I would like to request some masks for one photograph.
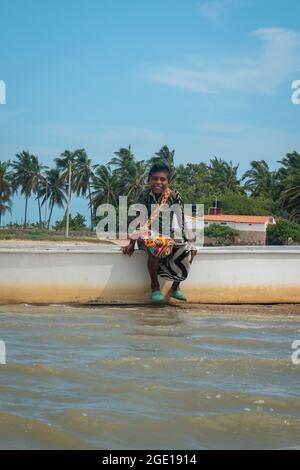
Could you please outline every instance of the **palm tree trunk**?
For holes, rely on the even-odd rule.
[[[2,214],[0,211],[0,227],[1,229],[1,224]]]
[[[50,223],[53,209],[54,205],[54,203],[52,203],[51,206],[50,212],[48,220],[48,225],[47,223],[48,229],[48,231],[50,227]]]
[[[25,212],[24,219],[24,223],[23,227],[26,228],[27,222],[27,214],[28,200],[28,196],[26,196],[25,199]]]
[[[90,182],[88,182],[88,191],[89,197],[90,209],[91,225],[90,223],[91,231],[92,233],[93,231],[93,209],[91,195]]]
[[[68,212],[67,206],[64,214],[64,219],[68,218],[67,217],[67,210]],[[70,205],[71,205],[72,191],[70,194]]]
[[[39,224],[41,228],[42,225],[42,221],[41,210],[40,199],[41,198],[37,197],[38,204],[39,216]]]

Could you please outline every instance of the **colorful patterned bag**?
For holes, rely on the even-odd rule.
[[[153,256],[157,257],[162,258],[169,256],[172,252],[174,244],[175,243],[173,239],[160,234],[154,230],[149,228],[152,223],[156,218],[160,211],[162,207],[166,202],[171,192],[170,189],[167,189],[164,194],[161,202],[159,206],[155,210],[144,226],[140,229],[140,233],[139,237],[143,240],[145,245],[149,250]]]

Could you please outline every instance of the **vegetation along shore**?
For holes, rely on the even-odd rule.
[[[70,233],[75,238],[97,240],[91,235],[97,223],[96,208],[103,203],[110,203],[117,207],[119,195],[127,195],[129,204],[135,201],[146,183],[146,176],[151,164],[159,160],[165,160],[173,170],[172,187],[180,192],[185,203],[203,204],[206,211],[214,199],[221,199],[223,214],[272,215],[276,217],[277,225],[269,227],[270,243],[285,244],[290,238],[296,243],[300,243],[300,155],[296,151],[286,154],[278,163],[277,169],[271,170],[266,160],[253,160],[248,170],[242,175],[238,175],[238,166],[216,157],[210,159],[209,163],[201,162],[175,165],[175,152],[165,145],[148,160],[137,160],[130,146],[118,150],[106,164],[94,162],[84,149],[66,150],[54,159],[54,164],[51,168],[43,164],[38,156],[24,150],[11,159],[0,161],[0,239],[54,239],[63,240],[66,221],[66,212],[63,219],[53,222],[52,217],[55,206],[65,210],[67,199],[69,168],[71,168],[71,195],[87,199],[88,225],[85,216],[78,213],[70,217]],[[16,195],[24,198],[24,215],[21,223],[12,223],[2,226],[3,216],[13,213],[13,199]],[[32,223],[28,222],[28,202],[31,197],[36,200],[36,222]]]

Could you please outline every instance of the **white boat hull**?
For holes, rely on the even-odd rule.
[[[149,303],[149,281],[146,266],[146,254],[138,251],[130,258],[122,254],[117,246],[71,246],[51,244],[45,246],[0,246],[0,304],[31,303]],[[300,247],[222,247],[220,248],[201,248],[193,263],[189,277],[181,286],[191,303],[300,303]],[[162,289],[166,294],[170,286],[170,282],[162,281]]]

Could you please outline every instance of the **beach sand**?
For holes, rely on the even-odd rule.
[[[61,241],[63,240],[48,239],[50,240],[22,240],[18,239],[0,240],[0,244],[7,245],[34,245],[32,244],[39,245],[49,245],[49,243],[53,243],[64,246],[64,245],[85,246],[94,245],[98,243],[102,245],[105,244],[109,245],[114,244],[121,246],[128,244],[128,240],[103,240],[105,239],[86,241],[76,241],[71,239]]]

